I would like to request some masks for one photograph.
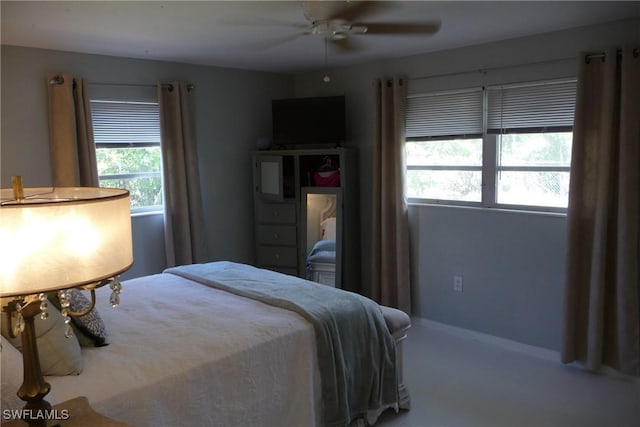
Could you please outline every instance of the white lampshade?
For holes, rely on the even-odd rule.
[[[15,200],[12,189],[1,189],[0,218],[0,296],[28,295],[95,283],[115,276],[127,270],[133,263],[129,192],[125,190],[104,188],[74,187],[57,188],[24,188],[24,199]]]

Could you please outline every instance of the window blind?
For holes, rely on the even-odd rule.
[[[140,145],[160,145],[159,107],[157,103],[145,102],[134,102],[91,100],[91,110],[94,134],[94,141],[97,146],[115,144]]]
[[[554,81],[532,84],[495,87],[488,88],[488,118],[487,129],[488,133],[531,132],[558,131],[570,131],[573,126],[576,92],[576,80],[569,81]]]
[[[406,112],[406,140],[442,139],[444,137],[480,137],[483,132],[483,98],[482,89],[477,89],[452,92],[445,92],[412,96],[407,99]]]

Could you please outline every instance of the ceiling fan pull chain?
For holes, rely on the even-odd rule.
[[[331,80],[331,79],[328,73],[328,39],[326,36],[324,39],[324,43],[325,63],[325,74],[323,77],[323,82],[328,84]]]

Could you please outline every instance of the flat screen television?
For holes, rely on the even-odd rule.
[[[338,146],[344,143],[346,134],[345,127],[345,96],[340,96],[279,99],[272,101],[272,115],[273,147],[288,147],[295,148],[305,146]]]

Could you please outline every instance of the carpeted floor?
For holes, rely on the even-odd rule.
[[[592,374],[575,367],[565,366],[556,361],[516,351],[485,341],[462,335],[422,322],[417,319],[411,328],[406,342],[405,367],[405,381],[412,396],[412,410],[396,414],[391,411],[383,414],[376,426],[387,427],[640,427],[640,381],[621,376]]]

